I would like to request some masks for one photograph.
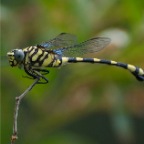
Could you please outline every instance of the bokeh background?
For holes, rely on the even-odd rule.
[[[71,64],[58,69],[50,68],[50,72],[47,76],[49,83],[45,85],[36,85],[32,91],[28,93],[21,103],[18,121],[18,134],[19,138],[15,144],[25,144],[144,144],[144,84],[138,81],[127,71],[119,68],[97,64]],[[144,0],[54,0],[50,1],[46,0],[2,0],[0,8],[1,10],[1,48],[0,52],[1,58],[1,102],[2,114],[1,120],[2,144],[6,144],[10,143],[10,139],[12,132],[14,105],[15,105],[15,97],[21,94],[34,80],[23,78],[26,74],[21,70],[17,68],[10,68],[5,54],[12,49],[17,48],[23,48],[28,46],[37,44],[52,38],[62,32],[72,33],[78,36],[78,40],[82,41],[95,36],[105,36],[110,37],[112,41],[110,45],[101,52],[87,55],[89,57],[95,57],[120,61],[133,64],[144,68]]]

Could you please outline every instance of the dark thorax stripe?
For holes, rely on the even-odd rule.
[[[45,52],[43,54],[43,58],[41,57],[42,58],[39,63],[40,66],[42,66],[45,60],[47,60],[49,56],[48,57],[49,54]]]
[[[43,65],[42,64],[40,60],[43,55],[44,55],[44,52],[43,49],[41,55],[40,53],[35,63],[38,63],[39,66]]]
[[[33,59],[34,57],[35,56],[35,60],[33,62],[33,64],[37,64],[37,66],[41,66],[42,65],[42,61],[40,60],[43,56],[44,55],[44,51],[41,49],[36,48],[38,49],[38,50],[36,54],[37,55],[35,55],[34,54]]]
[[[34,56],[36,56],[38,52],[38,49],[37,48],[33,48],[29,53],[30,61],[32,63],[36,61],[35,59],[34,61]]]
[[[48,57],[48,52],[45,51],[39,48],[36,47],[34,48],[33,49],[29,54],[30,60],[32,66],[42,66],[45,60],[47,60],[49,56]]]

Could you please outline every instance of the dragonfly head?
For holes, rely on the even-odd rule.
[[[19,64],[23,61],[25,55],[24,54],[23,50],[21,49],[15,49],[7,53],[8,58],[9,62],[9,63],[13,68],[13,66],[17,66]]]

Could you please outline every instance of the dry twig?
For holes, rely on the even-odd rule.
[[[15,105],[14,118],[13,129],[13,133],[11,139],[11,144],[15,144],[14,143],[18,138],[18,133],[17,124],[18,114],[20,103],[21,101],[28,92],[38,83],[39,79],[36,79],[33,84],[28,87],[21,95],[15,98],[16,102]]]

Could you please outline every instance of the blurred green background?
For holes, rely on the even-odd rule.
[[[23,100],[20,107],[18,122],[18,134],[19,138],[15,144],[140,144],[144,143],[144,84],[138,81],[127,71],[119,68],[96,64],[97,65],[85,64],[71,64],[58,69],[50,68],[50,72],[47,76],[49,83],[45,85],[36,85],[34,88]],[[79,41],[85,40],[94,36],[99,35],[110,37],[112,40],[111,44],[101,52],[89,55],[88,56],[115,60],[133,64],[144,68],[144,0],[85,0],[55,0],[51,1],[45,0],[2,0],[1,7],[1,48],[1,87],[2,95],[1,99],[2,117],[1,127],[2,137],[2,144],[6,144],[10,143],[10,139],[12,132],[14,105],[15,105],[15,97],[21,94],[33,81],[22,77],[26,75],[23,71],[17,68],[10,68],[5,54],[12,49],[17,48],[24,48],[24,47],[37,44],[52,38],[62,32],[72,33],[78,36]]]

